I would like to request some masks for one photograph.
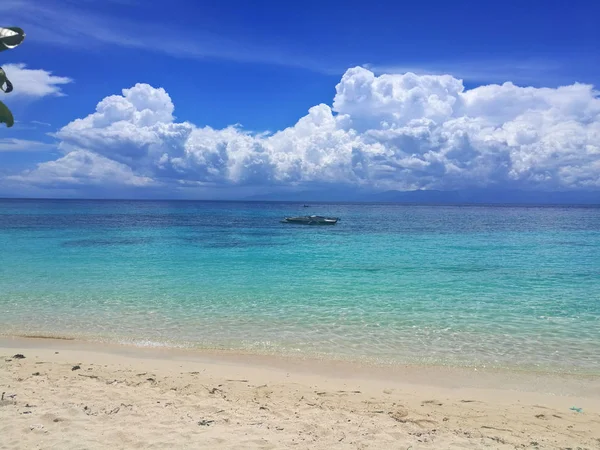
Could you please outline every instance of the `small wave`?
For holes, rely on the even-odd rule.
[[[178,344],[170,342],[164,342],[148,340],[122,340],[124,339],[116,341],[122,345],[130,345],[138,347],[157,348],[184,348],[189,347],[182,344]]]

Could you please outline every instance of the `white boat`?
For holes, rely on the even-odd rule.
[[[339,220],[339,218],[333,217],[328,217],[322,216],[313,215],[309,216],[287,217],[280,222],[283,223],[303,224],[310,225],[335,225]]]

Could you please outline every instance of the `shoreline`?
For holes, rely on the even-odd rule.
[[[90,349],[123,349],[171,352],[192,355],[261,359],[274,361],[307,362],[331,365],[338,364],[354,368],[361,367],[379,368],[383,371],[411,368],[415,370],[450,370],[467,372],[476,371],[487,373],[495,373],[508,375],[517,374],[546,377],[562,377],[600,379],[600,372],[582,368],[568,369],[564,367],[552,367],[535,364],[528,366],[516,365],[512,366],[483,364],[452,364],[396,361],[384,362],[379,358],[360,357],[354,358],[328,353],[317,354],[300,352],[294,353],[274,350],[270,351],[262,351],[258,349],[206,347],[188,345],[177,345],[177,343],[144,341],[140,340],[130,341],[115,339],[86,338],[80,336],[52,335],[0,334],[0,347],[3,341],[23,341],[24,346],[27,341],[47,341],[70,342],[75,346],[85,346]]]
[[[330,448],[457,448],[595,448],[600,445],[600,384],[597,377],[528,374],[410,366],[385,368],[334,362],[164,348],[144,348],[51,339],[0,337],[0,387],[8,395],[0,403],[0,433],[7,448],[221,448]],[[569,409],[573,407],[582,408],[582,413]],[[26,357],[15,359],[17,353]]]
[[[0,350],[12,349],[16,352],[33,350],[50,351],[68,351],[98,356],[102,358],[118,357],[133,360],[155,361],[159,363],[171,363],[221,365],[243,369],[252,368],[260,370],[343,379],[397,383],[400,379],[404,385],[416,385],[449,389],[463,388],[486,389],[497,389],[500,385],[502,390],[557,395],[587,396],[591,394],[600,398],[600,375],[575,373],[516,370],[508,368],[481,368],[438,365],[393,364],[388,365],[352,360],[334,359],[295,355],[265,354],[233,350],[161,347],[147,347],[118,343],[111,343],[50,337],[0,336]]]

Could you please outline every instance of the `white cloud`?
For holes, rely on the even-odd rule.
[[[55,161],[51,161],[38,164],[36,170],[26,171],[20,175],[7,177],[9,181],[24,181],[29,184],[48,187],[81,186],[112,186],[116,185],[131,186],[151,186],[155,184],[152,179],[134,174],[130,168],[114,161],[91,152],[83,150],[75,150]]]
[[[403,74],[409,72],[419,75],[442,75],[449,74],[459,79],[478,84],[493,82],[501,83],[509,79],[524,84],[539,83],[543,79],[553,84],[565,81],[572,82],[574,73],[583,65],[581,61],[569,55],[562,55],[555,60],[528,58],[504,58],[486,59],[482,58],[453,60],[439,60],[400,65],[388,64],[367,64],[363,66],[377,74]],[[590,70],[585,71],[590,75]]]
[[[54,145],[37,141],[12,138],[2,138],[0,141],[0,152],[29,152],[45,150],[57,147]]]
[[[7,64],[2,66],[8,79],[12,82],[14,89],[10,94],[5,94],[0,91],[0,98],[4,96],[12,98],[17,97],[39,98],[47,96],[63,96],[62,86],[71,83],[73,80],[67,77],[57,76],[48,71],[41,69],[28,69],[25,64]]]
[[[34,120],[33,119],[30,123],[33,125],[39,125],[47,127],[50,127],[51,125],[50,123]]]
[[[20,176],[23,181],[57,180],[61,183],[85,183],[88,176],[96,183],[131,183],[141,185],[161,182],[165,187],[207,184],[234,186],[300,185],[304,183],[336,183],[385,189],[450,189],[481,186],[552,189],[600,189],[600,98],[590,85],[576,84],[553,89],[522,88],[509,83],[466,90],[461,81],[450,76],[402,74],[376,76],[367,69],[357,67],[348,70],[337,85],[332,107],[322,104],[315,106],[292,127],[272,134],[253,134],[235,126],[219,130],[174,121],[174,106],[165,90],[140,84],[101,101],[93,114],[70,123],[56,133],[65,157]]]

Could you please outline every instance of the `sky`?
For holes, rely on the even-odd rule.
[[[404,2],[308,1],[297,3],[276,1],[106,0],[11,0],[0,3],[0,26],[21,26],[27,35],[20,47],[0,53],[0,63],[15,89],[0,98],[13,112],[16,122],[10,130],[0,123],[0,197],[159,198],[241,198],[259,193],[333,187],[373,191],[426,189],[444,190],[489,188],[552,191],[600,191],[600,27],[600,4],[592,1]]]

